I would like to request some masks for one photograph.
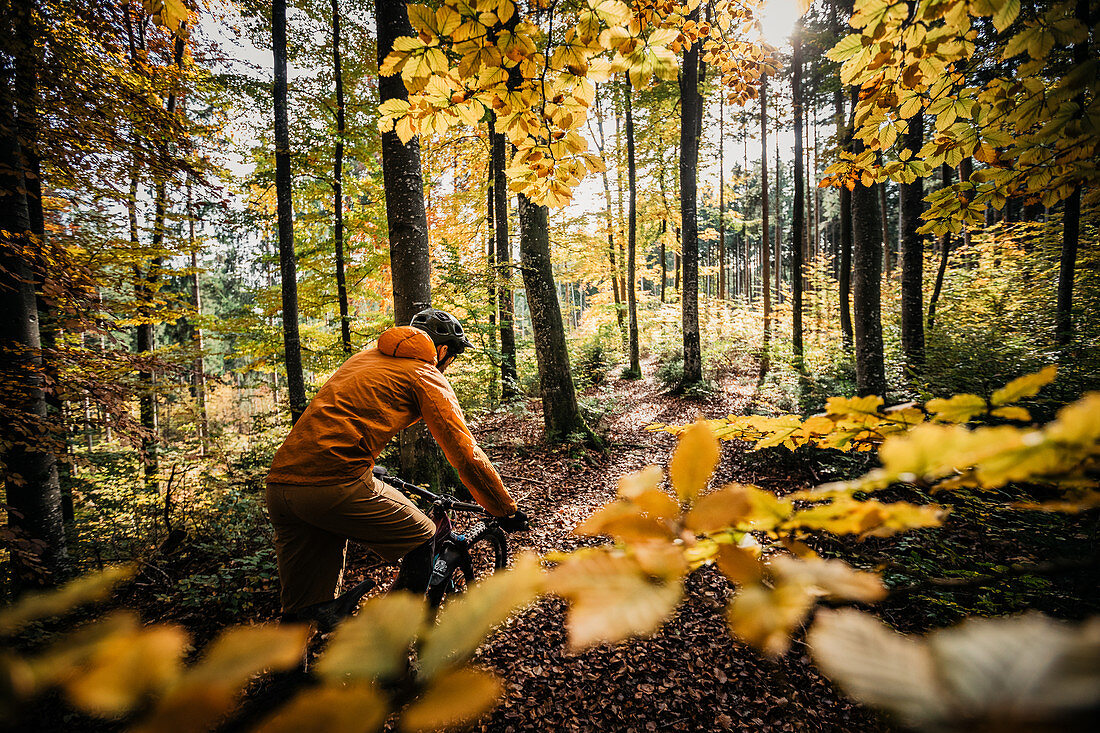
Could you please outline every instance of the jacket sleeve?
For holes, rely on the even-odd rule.
[[[460,478],[475,500],[494,516],[506,516],[515,512],[518,507],[503,485],[500,477],[483,451],[478,445],[466,424],[453,389],[443,374],[433,367],[419,369],[415,389],[423,420],[450,463],[457,471]]]

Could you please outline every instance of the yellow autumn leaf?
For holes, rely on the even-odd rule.
[[[966,423],[978,415],[985,414],[987,410],[986,402],[982,397],[971,394],[958,394],[946,399],[938,398],[927,401],[926,408],[933,415],[933,419],[938,422],[959,423]]]
[[[698,535],[733,526],[752,512],[753,504],[745,488],[738,485],[730,485],[700,498],[685,517],[684,526]]]
[[[705,421],[698,421],[684,431],[674,452],[669,467],[671,481],[678,496],[682,502],[691,503],[706,486],[719,460],[721,449],[712,429]]]
[[[69,699],[76,707],[98,715],[118,715],[133,708],[148,695],[159,692],[179,675],[184,651],[188,644],[187,634],[180,628],[172,626],[152,626],[109,636],[95,645],[87,659],[64,684]]]
[[[802,622],[813,605],[813,600],[806,587],[796,582],[781,580],[771,589],[758,584],[745,585],[737,593],[727,611],[727,621],[732,632],[738,637],[771,657],[778,657],[786,651],[790,642],[790,635]]]
[[[764,573],[764,566],[750,550],[735,545],[723,544],[717,550],[716,564],[721,573],[732,582],[742,586],[747,586],[760,583]]]
[[[349,678],[360,680],[395,678],[404,672],[409,648],[427,616],[425,601],[407,592],[393,592],[386,595],[370,599],[361,606],[356,616],[343,622],[337,629],[328,647],[316,666],[317,673],[333,682]]]
[[[450,599],[421,646],[420,657],[421,677],[430,679],[448,667],[465,661],[483,640],[490,630],[504,621],[516,608],[526,605],[541,591],[544,578],[540,560],[532,554],[526,553],[516,559],[512,568],[489,576],[472,587],[464,595]]]
[[[1035,373],[1023,376],[1011,381],[1004,387],[995,391],[991,398],[991,403],[996,406],[1014,403],[1024,398],[1036,395],[1042,387],[1052,382],[1057,377],[1057,365],[1049,365]]]
[[[371,684],[359,681],[337,686],[333,685],[305,689],[289,702],[267,718],[255,729],[256,733],[299,733],[303,731],[341,731],[349,733],[371,733],[380,729],[389,712],[385,698]]]
[[[1024,408],[1016,406],[1005,406],[993,409],[989,414],[995,417],[1021,422],[1031,422],[1031,417],[1029,411]]]
[[[499,678],[488,672],[466,668],[451,671],[435,680],[401,715],[400,728],[404,731],[432,731],[459,726],[472,721],[495,706],[503,690]]]
[[[79,606],[103,600],[108,597],[116,585],[132,577],[137,569],[137,565],[121,565],[108,568],[100,572],[81,576],[57,589],[41,592],[30,592],[16,603],[0,611],[0,634],[11,634],[28,623],[40,619],[61,615]]]
[[[550,573],[546,587],[547,591],[563,597],[571,602],[568,619],[569,644],[574,650],[602,642],[615,642],[630,636],[650,634],[667,618],[679,603],[683,591],[681,582],[653,582],[634,558],[610,551],[600,551],[571,556]]]
[[[666,540],[645,540],[631,543],[628,548],[629,552],[644,573],[652,577],[668,581],[674,581],[684,575],[689,570],[688,563],[681,547]]]
[[[199,662],[185,672],[160,700],[151,714],[131,730],[135,733],[181,733],[207,731],[224,714],[232,708],[241,689],[252,676],[264,671],[280,671],[300,664],[310,631],[306,625],[273,626],[231,627],[208,646]]]
[[[848,398],[840,397],[829,397],[826,402],[826,414],[833,416],[866,415],[876,415],[884,402],[882,397],[872,395],[863,397]]]
[[[778,555],[769,565],[770,569],[780,577],[796,580],[800,583],[815,586],[832,598],[871,603],[881,600],[887,596],[887,588],[877,574],[856,570],[841,560],[817,558],[798,558]]]

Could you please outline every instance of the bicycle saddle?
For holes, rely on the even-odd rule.
[[[388,471],[385,467],[375,464],[372,470],[372,474],[377,477],[382,477],[388,475]]]

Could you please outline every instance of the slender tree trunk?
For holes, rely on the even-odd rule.
[[[491,404],[497,404],[497,371],[499,367],[496,362],[497,346],[497,314],[498,310],[497,279],[495,248],[495,171],[492,159],[493,126],[490,122],[489,130],[490,150],[487,168],[486,205],[487,241],[486,245],[488,305],[489,331],[488,335],[491,369],[489,392]]]
[[[781,245],[782,240],[781,231],[781,205],[782,183],[778,139],[775,148],[775,222],[774,252],[775,275],[775,293],[778,304],[784,301],[781,287],[782,256]]]
[[[853,332],[850,305],[851,281],[852,227],[851,190],[846,186],[841,186],[840,191],[839,213],[840,221],[838,281],[841,328],[845,345],[850,349],[853,341]],[[834,93],[834,104],[837,116],[838,139],[844,151],[850,150],[852,129],[850,122],[845,114],[843,100],[843,92],[839,90]]]
[[[884,395],[886,390],[880,305],[881,287],[882,246],[878,207],[874,188],[857,183],[852,192],[854,249],[853,256],[854,273],[853,304],[857,389],[860,395]],[[857,154],[863,144],[857,143]]]
[[[15,97],[22,89],[16,78],[14,64],[7,52],[0,52],[0,190],[6,202],[0,208],[0,313],[5,314],[0,320],[0,376],[6,386],[5,405],[11,412],[0,424],[0,438],[7,447],[3,454],[8,525],[15,538],[8,545],[13,590],[18,594],[29,588],[55,585],[68,562],[56,458],[49,448],[44,430],[47,413],[38,313],[34,285],[34,268],[26,253],[42,245],[32,238],[26,179],[15,117]],[[12,31],[29,20],[24,7],[0,22],[0,48],[12,49]]]
[[[189,232],[189,245],[191,265],[191,277],[192,303],[196,319],[190,331],[195,355],[192,364],[192,379],[197,411],[197,431],[199,440],[200,456],[206,456],[209,431],[204,360],[204,333],[201,325],[202,309],[201,287],[198,260],[198,250],[195,233],[195,217],[191,183],[188,178],[187,187],[187,213]]]
[[[902,349],[908,369],[914,373],[923,367],[925,347],[923,312],[923,237],[917,231],[921,224],[920,218],[923,207],[923,178],[917,178],[911,183],[901,184],[899,192],[901,264],[901,333]],[[923,115],[919,112],[908,121],[908,129],[905,136],[905,147],[915,155],[923,145]]]
[[[282,313],[287,383],[291,419],[294,423],[306,408],[306,402],[300,345],[296,269],[296,256],[294,246],[291,169],[287,98],[287,49],[286,0],[272,0],[272,31],[275,81],[273,87],[275,155],[276,170],[275,175],[278,221],[279,254],[282,291]]]
[[[793,49],[792,58],[792,98],[795,130],[794,171],[794,196],[791,239],[792,243],[791,275],[792,291],[792,345],[794,366],[799,373],[804,373],[803,330],[803,256],[805,244],[804,189],[803,174],[804,157],[803,150],[803,112],[801,83],[802,69],[801,28],[797,25],[791,40]]]
[[[697,184],[698,150],[702,112],[702,100],[698,91],[700,42],[696,41],[686,50],[680,80],[681,104],[680,163],[680,189],[681,201],[683,268],[681,297],[684,359],[683,385],[688,386],[702,381],[702,369],[698,301],[698,263]],[[690,20],[698,21],[699,13],[698,8],[689,15]]]
[[[592,435],[579,412],[567,348],[563,322],[554,281],[550,255],[548,209],[530,202],[525,196],[519,195],[520,251],[523,277],[534,335],[535,348],[540,378],[540,390],[543,407],[544,424],[548,441],[564,441],[579,433],[591,441]]]
[[[344,354],[350,356],[353,350],[351,341],[349,307],[346,284],[344,240],[343,193],[342,181],[345,127],[345,105],[343,88],[342,65],[340,42],[340,17],[339,0],[331,0],[332,52],[336,99],[336,108],[337,138],[335,147],[333,177],[334,221],[334,237],[337,287],[341,326],[341,340]]]
[[[1073,291],[1080,226],[1080,205],[1083,185],[1079,182],[1065,202],[1063,213],[1063,233],[1059,272],[1055,322],[1056,340],[1062,346],[1067,346],[1073,339]],[[1075,9],[1075,17],[1087,29],[1091,29],[1089,0],[1076,0]],[[1078,67],[1089,60],[1089,42],[1087,36],[1084,41],[1075,43],[1073,47],[1074,62]],[[1081,116],[1085,107],[1085,97],[1083,93],[1076,98],[1078,108],[1077,117]]]
[[[760,99],[761,163],[761,215],[762,219],[760,256],[761,262],[761,280],[764,322],[763,331],[763,347],[761,375],[767,374],[769,366],[769,345],[771,326],[771,310],[769,261],[771,256],[769,241],[769,202],[767,156],[767,74],[761,76]]]
[[[621,339],[623,343],[628,343],[628,333],[624,316],[615,251],[613,201],[608,175],[606,169],[601,173],[606,203],[605,208],[607,246],[614,306]],[[603,126],[603,116],[598,97],[595,117],[598,131],[597,147],[601,155],[606,156],[606,142]]]
[[[636,236],[637,232],[636,207],[636,177],[634,128],[631,97],[631,84],[629,79],[625,79],[624,89],[628,178],[628,242],[626,279],[628,283],[627,296],[627,304],[629,320],[629,341],[630,373],[636,377],[641,378],[640,356],[636,296]]]
[[[518,385],[514,323],[514,312],[512,258],[509,239],[509,222],[507,181],[505,173],[506,161],[506,142],[504,134],[495,132],[495,127],[492,133],[492,147],[491,162],[493,170],[494,234],[497,274],[497,305],[500,315],[502,401],[511,401],[516,397]]]
[[[718,213],[719,221],[719,275],[718,298],[723,301],[727,298],[726,285],[726,238],[724,214],[725,210],[724,157],[724,99],[719,99],[719,207]]]
[[[941,237],[940,246],[940,253],[941,257],[932,294],[929,301],[927,330],[930,334],[934,330],[935,316],[938,300],[941,293],[947,267],[951,244],[951,233],[946,233]],[[951,185],[952,168],[945,163],[941,168],[943,188]]]

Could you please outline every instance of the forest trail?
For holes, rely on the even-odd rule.
[[[655,637],[571,653],[566,646],[565,603],[548,597],[508,621],[479,651],[473,662],[495,670],[505,681],[505,695],[500,705],[475,728],[492,733],[519,731],[815,731],[884,730],[873,714],[838,695],[814,670],[799,639],[788,654],[775,663],[731,638],[722,613],[731,590],[722,575],[708,566],[690,576],[684,605]],[[652,422],[688,422],[700,414],[713,417],[742,411],[755,394],[755,382],[747,377],[727,376],[717,394],[701,402],[668,395],[653,376],[653,364],[648,364],[644,380],[612,380],[606,387],[590,389],[612,401],[607,427],[611,445],[607,455],[562,453],[540,442],[541,415],[533,412],[520,420],[511,415],[494,415],[474,428],[522,505],[536,518],[537,526],[529,534],[513,536],[515,550],[568,550],[594,541],[572,535],[572,529],[600,506],[614,498],[619,477],[651,463],[666,465],[676,441],[670,434],[645,431]],[[736,473],[736,447],[726,443],[718,475],[727,478]]]

